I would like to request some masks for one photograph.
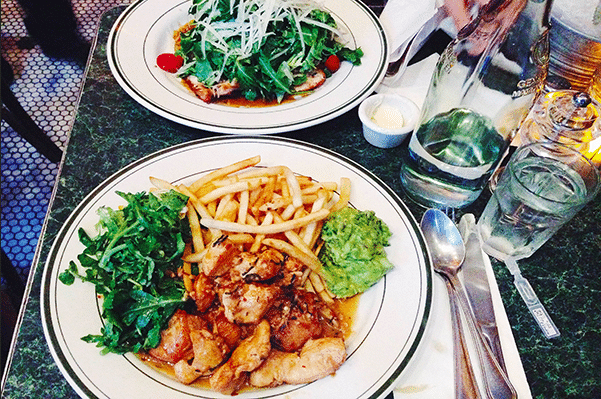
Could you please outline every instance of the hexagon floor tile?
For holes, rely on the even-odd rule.
[[[74,61],[57,60],[47,57],[29,36],[23,21],[24,13],[17,0],[3,0],[1,4],[2,19],[1,36],[2,54],[14,71],[14,81],[11,85],[11,89],[23,107],[37,124],[62,149],[66,146],[77,103],[84,70],[83,66]],[[31,264],[54,185],[58,167],[41,155],[3,120],[1,126],[1,242],[2,248],[25,281],[29,274]],[[91,42],[96,32],[97,24],[104,10],[129,2],[116,0],[71,0],[72,9],[77,22],[79,35],[87,42]]]

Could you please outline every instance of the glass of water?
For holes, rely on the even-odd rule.
[[[478,222],[478,226],[483,242],[483,249],[490,255],[502,261],[511,258],[515,260],[529,257],[596,195],[601,184],[599,172],[589,159],[573,149],[558,143],[546,142],[538,142],[521,147],[513,154],[499,180],[491,198]]]

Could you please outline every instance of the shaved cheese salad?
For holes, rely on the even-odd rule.
[[[233,94],[251,101],[259,99],[281,102],[286,96],[307,92],[318,86],[339,67],[341,61],[347,61],[359,66],[363,53],[360,48],[352,50],[340,41],[341,35],[331,14],[313,0],[193,0],[189,10],[192,20],[175,33],[175,57],[181,57],[181,65],[176,72],[200,98],[208,102],[213,98]],[[205,88],[209,92],[206,100],[201,94]]]

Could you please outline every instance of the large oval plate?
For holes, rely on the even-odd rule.
[[[69,217],[53,244],[44,271],[42,286],[42,313],[44,329],[52,354],[65,376],[77,392],[85,397],[120,398],[219,398],[223,395],[197,387],[183,385],[145,365],[134,354],[101,356],[98,348],[80,339],[87,334],[97,334],[103,326],[93,284],[78,281],[69,287],[60,283],[57,277],[84,248],[79,242],[77,232],[80,227],[94,235],[98,217],[96,211],[101,206],[117,207],[125,204],[115,191],[135,192],[146,191],[150,187],[149,176],[159,177],[175,183],[190,183],[204,173],[255,155],[261,155],[263,166],[287,165],[295,172],[309,176],[319,181],[338,181],[342,177],[350,177],[352,185],[351,204],[359,209],[372,210],[389,225],[392,233],[391,244],[387,249],[389,258],[395,266],[383,279],[361,296],[352,332],[347,341],[348,360],[335,374],[310,384],[241,392],[237,398],[346,398],[374,398],[386,396],[414,353],[423,334],[429,314],[432,291],[432,272],[423,238],[415,221],[398,196],[378,178],[359,165],[331,151],[305,143],[277,137],[261,137],[226,136],[187,143],[160,151],[131,164],[110,177],[84,199]]]
[[[156,59],[159,54],[173,52],[173,32],[191,19],[187,14],[191,0],[141,0],[133,4],[122,13],[114,25],[109,36],[107,50],[108,61],[113,75],[124,90],[143,106],[164,117],[179,123],[193,127],[216,132],[236,134],[264,134],[285,132],[311,126],[331,119],[353,108],[374,91],[386,72],[387,58],[387,46],[383,29],[374,13],[358,0],[323,0],[323,5],[333,16],[343,34],[343,40],[349,48],[362,48],[364,55],[361,66],[354,66],[344,61],[339,70],[313,93],[300,99],[275,106],[256,108],[239,108],[216,104],[208,104],[195,97],[173,74],[166,73],[156,66]]]

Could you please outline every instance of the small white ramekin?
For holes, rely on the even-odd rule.
[[[396,94],[376,94],[367,98],[360,104],[358,113],[363,126],[363,133],[366,140],[371,144],[380,148],[391,148],[400,145],[405,138],[413,131],[420,111],[417,105],[409,99],[403,96]],[[400,112],[403,119],[403,123],[401,127],[392,129],[379,126],[372,118],[377,108],[383,105],[394,108]]]

